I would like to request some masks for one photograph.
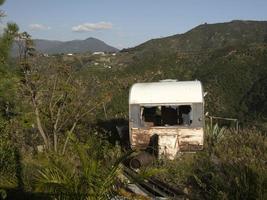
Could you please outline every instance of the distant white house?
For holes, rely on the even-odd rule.
[[[66,54],[69,56],[73,56],[73,54],[71,53]]]
[[[116,56],[116,53],[112,53],[112,56]]]
[[[109,65],[106,65],[106,63],[104,63],[104,68],[112,69],[110,68],[113,68]]]
[[[93,52],[93,55],[105,55],[105,53],[103,52]]]

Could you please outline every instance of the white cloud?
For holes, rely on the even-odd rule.
[[[30,30],[36,31],[43,30],[50,30],[51,28],[51,27],[41,24],[30,24],[29,26]]]
[[[99,30],[110,29],[112,28],[112,23],[106,22],[100,22],[96,23],[86,23],[75,26],[72,27],[72,31],[77,32],[86,32]]]

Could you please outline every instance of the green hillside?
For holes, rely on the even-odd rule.
[[[258,119],[264,120],[267,116],[266,108],[267,68],[267,45],[261,44],[256,45],[228,47],[204,53],[184,54],[171,53],[166,55],[156,54],[152,56],[135,60],[125,68],[118,70],[112,72],[108,71],[106,77],[103,71],[99,76],[106,80],[110,80],[111,85],[110,88],[114,88],[113,96],[114,96],[112,105],[109,111],[112,113],[116,110],[123,116],[127,116],[128,95],[128,91],[131,85],[136,82],[141,82],[156,81],[169,78],[181,80],[193,80],[197,79],[202,81],[205,89],[208,93],[206,100],[206,110],[212,115],[226,117],[232,117],[237,118],[243,122]],[[109,76],[110,73],[114,73],[114,76]]]
[[[221,48],[228,46],[232,46],[236,45],[252,43],[261,43],[267,41],[267,21],[245,21],[235,20],[230,22],[225,23],[207,24],[202,24],[183,34],[179,34],[163,38],[157,39],[153,39],[138,46],[130,49],[125,49],[124,51],[129,52],[144,51],[142,52],[153,51],[173,51],[177,52],[192,51],[196,51]]]
[[[108,111],[113,117],[127,117],[128,96],[128,92],[131,85],[136,82],[140,82],[157,81],[163,79],[193,80],[197,79],[202,81],[205,89],[208,93],[206,100],[206,110],[210,115],[217,116],[238,118],[244,126],[254,124],[255,120],[260,127],[266,121],[267,113],[266,109],[267,73],[267,46],[265,41],[267,32],[267,22],[239,21],[232,21],[234,22],[209,25],[201,25],[182,35],[178,35],[149,41],[134,48],[125,50],[118,54],[114,61],[112,70],[98,72],[98,71],[93,72],[105,81],[111,82],[109,88],[112,92],[113,96],[112,102],[109,104]]]

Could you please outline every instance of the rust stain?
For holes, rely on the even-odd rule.
[[[203,149],[203,128],[191,128],[169,127],[146,127],[144,128],[131,128],[131,144],[133,149],[137,149],[141,150],[147,148],[153,135],[158,135],[158,146],[159,154],[167,157],[170,159],[174,159],[174,158],[178,152],[187,151],[195,151]]]

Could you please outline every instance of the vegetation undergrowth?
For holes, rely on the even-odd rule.
[[[266,166],[267,156],[267,138],[263,133],[253,130],[241,130],[238,134],[236,131],[222,128],[220,128],[216,125],[211,128],[207,128],[206,137],[205,149],[201,152],[193,154],[181,154],[179,157],[172,161],[165,160],[157,162],[153,167],[159,168],[163,170],[155,176],[175,186],[181,187],[193,199],[267,199],[267,170]],[[148,170],[151,170],[151,166]]]
[[[128,156],[123,154],[118,146],[111,146],[107,141],[99,139],[98,136],[90,134],[87,138],[81,141],[73,135],[70,136],[70,145],[66,154],[62,155],[54,152],[47,152],[39,153],[33,156],[27,157],[23,156],[23,160],[16,161],[16,151],[6,144],[0,143],[1,168],[0,169],[1,177],[0,188],[3,188],[1,194],[9,199],[15,198],[24,199],[30,198],[33,199],[84,199],[108,199],[118,195],[119,185],[120,182],[118,176],[121,172],[121,162]],[[19,167],[21,170],[20,174],[15,173]],[[19,188],[19,181],[23,183]],[[15,193],[12,188],[17,188]]]
[[[121,160],[124,158],[120,156],[120,151],[117,149],[112,150],[112,148],[103,142],[99,141],[99,138],[92,136],[83,143],[79,142],[75,137],[72,137],[71,151],[67,155],[63,156],[57,155],[50,155],[48,158],[47,166],[43,166],[39,169],[37,171],[34,178],[34,187],[37,192],[46,192],[53,195],[57,199],[106,199],[110,198],[116,194],[116,188],[115,186]]]

